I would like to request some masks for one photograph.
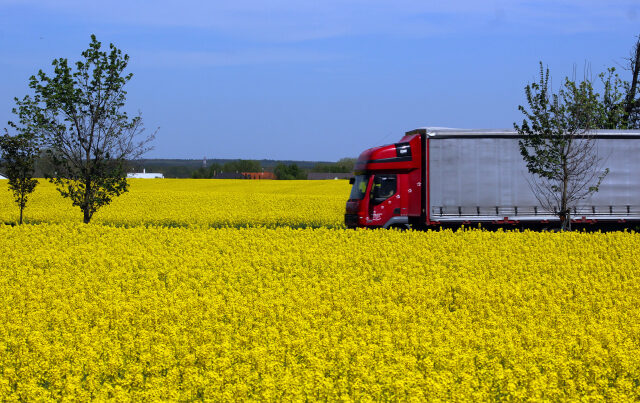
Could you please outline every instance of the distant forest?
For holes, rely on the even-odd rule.
[[[279,160],[272,160],[212,159],[207,159],[206,163],[201,159],[143,159],[130,162],[130,172],[140,172],[144,169],[148,172],[162,173],[165,178],[209,178],[221,172],[274,172],[278,173],[285,166],[290,168],[295,166],[297,171],[305,174],[309,172],[352,172],[355,161],[353,158],[343,158],[337,162],[317,161]]]
[[[129,162],[129,172],[141,172],[145,170],[149,172],[162,173],[165,178],[210,178],[221,173],[252,172],[271,172],[281,179],[305,179],[308,173],[312,172],[327,173],[352,173],[356,158],[344,158],[336,162],[318,161],[279,160],[206,159],[206,167],[202,159],[143,159]],[[47,157],[43,155],[36,163],[34,177],[44,177],[46,172],[51,172],[51,167]]]

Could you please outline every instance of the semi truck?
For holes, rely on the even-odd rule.
[[[397,143],[371,148],[361,153],[355,164],[351,193],[346,204],[345,223],[347,227],[420,229],[467,226],[550,229],[561,226],[559,215],[543,206],[535,192],[535,177],[530,173],[520,152],[518,131],[504,129],[461,129],[424,127],[409,131]],[[640,225],[640,130],[598,130],[590,132],[589,137],[594,143],[593,151],[600,166],[593,168],[608,172],[601,181],[598,191],[570,207],[572,227],[602,228],[607,226],[635,228]]]

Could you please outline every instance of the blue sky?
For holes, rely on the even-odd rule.
[[[277,0],[196,1],[127,1],[89,2],[77,0],[0,0],[0,129],[12,118],[13,98],[28,94],[28,78],[40,69],[49,70],[52,59],[64,56],[75,62],[94,33],[103,44],[113,43],[131,57],[128,71],[135,74],[128,86],[128,110],[141,111],[147,130],[160,129],[148,158],[196,158],[295,159],[334,161],[343,157],[356,157],[365,148],[397,141],[404,131],[427,125],[468,128],[502,128],[522,119],[516,107],[524,102],[523,86],[537,78],[539,60],[549,67],[555,83],[588,65],[594,77],[609,66],[622,65],[640,31],[640,0],[490,1]]]

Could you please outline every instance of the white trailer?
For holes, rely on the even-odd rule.
[[[429,163],[427,188],[431,220],[444,222],[453,221],[498,221],[507,219],[523,221],[559,220],[558,216],[544,209],[533,192],[534,177],[528,171],[519,149],[517,132],[510,130],[489,130],[423,129],[429,144],[428,159]],[[579,201],[572,209],[572,218],[580,220],[617,220],[640,219],[640,131],[601,130],[591,133],[595,144],[594,150],[600,165],[593,168],[598,171],[609,170],[597,192],[592,193],[589,198]]]

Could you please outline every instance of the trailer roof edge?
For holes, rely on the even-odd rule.
[[[464,129],[436,127],[422,127],[406,132],[406,135],[419,134],[424,134],[432,138],[520,138],[518,132],[512,129]],[[591,136],[595,138],[622,139],[640,139],[640,130],[595,130],[591,132]]]

